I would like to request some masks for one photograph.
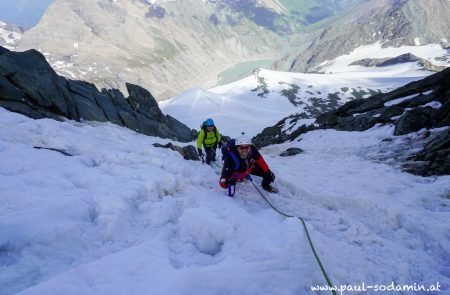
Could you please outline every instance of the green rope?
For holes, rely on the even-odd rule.
[[[269,206],[281,215],[286,217],[293,218],[298,218],[301,222],[305,231],[308,240],[314,256],[328,285],[333,294],[336,295],[336,291],[327,274],[315,249],[305,222],[303,218],[301,217],[286,214],[280,211],[272,205],[268,199],[264,195],[252,180],[249,181],[254,185],[254,186],[262,197],[269,205]]]

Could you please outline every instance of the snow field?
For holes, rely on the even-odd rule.
[[[0,152],[2,165],[0,169],[0,242],[1,294],[43,294],[80,294],[119,294],[124,292],[139,293],[145,292],[183,294],[202,293],[253,294],[263,292],[289,294],[294,290],[304,289],[303,283],[314,278],[299,280],[301,273],[311,272],[308,254],[303,235],[297,223],[280,217],[257,199],[252,201],[253,206],[245,206],[245,195],[254,196],[254,191],[243,189],[241,197],[234,199],[227,197],[217,184],[218,178],[211,168],[196,162],[182,160],[181,156],[169,150],[154,148],[151,144],[159,139],[143,136],[111,124],[64,122],[48,120],[34,120],[0,109]],[[61,149],[75,156],[68,157],[54,151],[33,149],[34,145]]]
[[[318,102],[325,104],[330,103],[329,95],[336,96],[340,105],[354,99],[352,91],[364,91],[367,98],[370,90],[386,92],[422,78],[430,74],[430,72],[418,71],[414,65],[407,64],[374,70],[369,68],[358,71],[329,74],[310,74],[272,71],[263,69],[259,70],[258,75],[254,74],[235,82],[207,90],[194,88],[176,97],[158,103],[162,111],[180,120],[191,128],[198,129],[201,123],[207,118],[213,118],[221,133],[234,137],[243,132],[250,136],[254,136],[262,131],[266,127],[274,125],[282,119],[290,115],[304,112],[308,114],[312,110],[320,111],[320,106],[316,106]],[[302,104],[295,106],[281,92],[291,89],[291,84],[299,86],[295,101]],[[262,91],[253,91],[258,85],[258,78],[263,78],[269,92],[264,98],[257,95]]]
[[[325,130],[306,133],[296,146],[304,149],[305,153],[289,158],[277,158],[273,169],[280,171],[277,176],[282,179],[280,186],[291,186],[291,195],[283,198],[278,206],[287,208],[303,216],[314,229],[315,244],[328,245],[325,249],[321,248],[321,255],[333,274],[336,284],[355,284],[355,282],[377,284],[394,282],[400,284],[416,283],[431,284],[438,282],[449,290],[449,256],[450,242],[446,237],[450,231],[450,227],[447,221],[449,214],[450,177],[420,177],[401,172],[397,169],[382,163],[375,163],[369,154],[385,138],[393,137],[393,127],[386,126],[365,132],[341,132]],[[263,152],[271,155],[279,153],[293,144],[292,143],[267,147]],[[283,168],[287,166],[296,167],[295,173]]]
[[[33,120],[0,108],[0,276],[1,294],[121,294],[125,293],[183,294],[311,294],[311,286],[325,284],[300,223],[294,218],[285,219],[269,208],[249,182],[238,184],[235,199],[229,198],[218,185],[218,177],[210,167],[194,161],[186,161],[176,152],[151,146],[153,142],[167,143],[162,139],[144,136],[112,124],[96,123],[58,122],[46,119]],[[449,250],[450,177],[419,177],[402,172],[396,167],[376,158],[407,142],[405,137],[396,137],[389,146],[381,140],[393,137],[393,126],[383,126],[363,132],[315,131],[302,135],[299,141],[266,147],[261,151],[276,176],[275,185],[282,191],[277,195],[269,195],[270,201],[283,212],[303,217],[306,221],[317,251],[334,284],[421,284],[441,283],[441,290],[448,291],[450,287]],[[305,153],[285,158],[277,156],[288,147],[301,147]],[[33,149],[34,145],[61,149],[75,156],[69,157],[54,151]]]
[[[322,70],[326,71],[330,71],[334,73],[362,71],[367,71],[368,67],[354,66],[348,66],[353,62],[369,57],[378,59],[383,58],[393,58],[400,55],[410,53],[420,58],[424,59],[437,66],[449,66],[449,61],[440,60],[440,58],[449,56],[450,52],[448,49],[444,49],[440,44],[431,44],[411,46],[389,47],[383,48],[381,42],[376,42],[369,45],[360,46],[348,54],[343,55],[328,63],[323,63],[323,67]],[[417,66],[413,63],[405,63],[407,64],[398,65],[393,68],[404,69],[408,68],[412,69]],[[382,68],[373,68],[374,72],[382,71]],[[392,67],[384,67],[388,69]]]

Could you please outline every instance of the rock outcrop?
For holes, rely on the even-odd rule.
[[[394,65],[401,63],[413,62],[417,62],[421,60],[421,59],[413,54],[409,53],[407,53],[395,57],[393,58],[367,58],[356,61],[351,63],[350,65],[359,65],[367,67],[382,67]]]
[[[372,127],[376,124],[382,124],[391,123],[396,126],[395,135],[401,135],[417,131],[423,128],[429,129],[450,126],[450,68],[430,76],[422,80],[410,83],[391,92],[384,94],[379,94],[366,99],[360,99],[354,100],[346,104],[335,111],[329,112],[322,115],[317,118],[316,123],[320,125],[324,128],[333,128],[338,130],[355,131],[361,131],[366,130]]]
[[[0,46],[0,106],[12,111],[20,113],[33,118],[52,118],[58,120],[65,118],[78,121],[86,120],[104,122],[108,121],[118,125],[126,127],[143,134],[176,140],[183,142],[188,142],[194,139],[195,132],[177,120],[162,113],[155,99],[150,92],[139,86],[127,83],[126,86],[130,96],[126,98],[118,89],[112,89],[99,91],[93,84],[82,81],[70,80],[56,74],[41,53],[35,50],[31,50],[23,52],[12,52]]]
[[[288,148],[288,149],[280,154],[281,157],[285,157],[292,156],[305,152],[301,149],[299,148]]]
[[[318,117],[316,121],[323,128],[334,128],[339,130],[356,131],[366,130],[378,124],[393,124],[395,128],[394,135],[398,136],[405,135],[425,129],[444,130],[433,132],[432,138],[418,139],[423,141],[423,150],[416,154],[409,156],[410,162],[403,167],[405,171],[424,176],[450,174],[450,132],[448,128],[450,124],[450,68],[430,76],[420,81],[411,83],[389,93],[375,96],[368,99],[351,101],[337,110]]]
[[[416,155],[411,157],[410,160],[413,160],[414,165],[410,165],[403,170],[409,171],[408,172],[424,176],[450,174],[450,129],[445,130],[435,134],[426,142],[422,151]]]
[[[336,110],[325,113],[317,117],[313,125],[307,125],[295,124],[300,117],[293,115],[282,120],[274,126],[265,129],[252,140],[259,146],[264,146],[281,143],[297,139],[299,135],[315,129],[333,129],[347,131],[364,131],[377,125],[391,124],[395,127],[394,135],[399,136],[411,134],[423,130],[433,130],[422,137],[418,136],[413,140],[420,141],[423,147],[422,151],[408,156],[409,163],[403,167],[405,171],[425,176],[434,175],[450,174],[450,68],[422,79],[423,80],[413,82],[388,93],[375,95],[366,99],[356,99],[345,104]]]
[[[391,58],[383,58],[377,59],[371,58],[367,58],[356,61],[349,65],[359,65],[367,67],[385,67],[403,63],[416,62],[423,68],[421,69],[437,72],[441,71],[447,68],[446,66],[441,66],[435,65],[428,61],[422,58],[420,58],[411,53],[407,53]]]
[[[301,115],[292,115],[284,119],[283,119],[273,126],[265,128],[261,133],[255,136],[252,140],[253,144],[259,148],[273,144],[279,144],[288,141],[292,141],[300,135],[307,132],[314,130],[318,128],[312,124],[308,125],[304,124],[297,128],[285,128],[288,121],[295,126],[295,122],[300,119],[301,119]]]
[[[177,146],[172,143],[168,143],[164,145],[157,143],[156,142],[153,146],[161,148],[167,148],[178,152],[182,155],[185,160],[189,160],[200,161],[199,154],[198,156],[197,149],[193,145],[189,145],[184,147]]]

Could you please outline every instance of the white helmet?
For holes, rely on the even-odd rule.
[[[236,137],[235,141],[235,145],[237,146],[242,145],[252,145],[251,139],[243,133],[240,136]]]

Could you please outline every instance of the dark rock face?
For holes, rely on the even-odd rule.
[[[421,59],[414,55],[410,53],[406,53],[393,58],[386,58],[376,59],[368,58],[356,61],[351,63],[350,65],[359,65],[369,67],[375,66],[377,67],[381,67],[393,65],[401,63],[414,62],[421,60]]]
[[[371,98],[351,101],[335,111],[324,114],[318,117],[316,121],[323,128],[333,128],[338,130],[355,131],[367,130],[377,124],[384,124],[389,123],[395,125],[395,135],[404,135],[424,129],[431,129],[450,126],[450,68],[421,80],[411,83],[389,93],[376,95]],[[424,176],[450,174],[450,146],[449,129],[436,135],[425,145],[423,150],[411,159],[416,162],[411,162],[403,168],[409,172]]]
[[[437,133],[426,142],[422,151],[416,155],[410,158],[411,162],[409,162],[404,166],[404,170],[411,173],[423,176],[440,175],[450,175],[450,129],[448,129]]]
[[[402,135],[417,131],[424,127],[425,128],[430,129],[432,125],[432,117],[428,114],[427,109],[418,108],[405,113],[398,121],[395,132],[395,135]]]
[[[406,53],[393,58],[366,58],[352,62],[350,65],[353,66],[353,65],[357,65],[365,67],[384,67],[393,65],[401,63],[411,62],[415,62],[420,60],[420,58],[419,58],[413,54],[409,53]]]
[[[427,129],[448,126],[450,125],[449,113],[450,111],[450,68],[430,76],[422,80],[410,83],[389,93],[376,95],[366,99],[353,100],[335,111],[330,112],[319,116],[316,121],[322,128],[334,128],[338,130],[355,131],[362,131],[370,128],[377,124],[393,123],[396,127],[395,135],[401,135],[427,128]],[[433,101],[436,107],[432,107]],[[396,99],[400,99],[396,104]]]
[[[194,139],[195,132],[177,120],[162,113],[156,101],[149,91],[139,86],[126,83],[130,95],[127,99],[119,90],[113,89],[100,91],[91,83],[66,79],[60,76],[51,68],[42,54],[35,50],[31,50],[24,52],[12,52],[0,47],[0,106],[12,111],[20,113],[35,119],[48,118],[59,120],[66,118],[78,121],[85,120],[105,122],[109,121],[115,124],[126,127],[143,134],[176,140],[184,142],[188,142]]]
[[[171,116],[170,115],[166,115],[166,120],[167,118],[168,125],[171,129],[182,142],[188,142],[198,137],[198,133],[195,129],[190,129],[185,125],[180,122]]]
[[[193,145],[189,145],[184,147],[177,146],[170,143],[164,145],[157,143],[156,143],[152,146],[164,148],[168,148],[181,154],[185,160],[189,160],[200,161],[200,159],[198,155],[197,150]]]
[[[424,59],[418,57],[410,53],[406,53],[393,58],[386,58],[376,59],[368,58],[356,61],[349,65],[359,65],[369,67],[375,66],[378,67],[384,67],[404,63],[412,62],[416,62],[426,70],[434,71],[438,72],[443,70],[447,67],[443,66],[437,66]]]
[[[291,141],[295,139],[300,135],[309,131],[319,129],[313,125],[302,125],[298,127],[295,126],[296,121],[303,118],[301,114],[299,115],[292,115],[280,121],[274,126],[265,128],[261,133],[255,136],[252,140],[253,144],[259,148],[267,146],[273,144],[279,144],[287,141]],[[294,124],[295,128],[285,128],[288,121],[292,124]]]
[[[296,155],[305,152],[302,149],[298,148],[288,148],[288,149],[280,154],[280,156],[284,157]]]

